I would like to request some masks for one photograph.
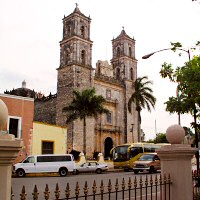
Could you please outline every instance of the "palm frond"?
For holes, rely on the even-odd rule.
[[[131,112],[132,104],[133,102],[136,106],[136,109],[139,113],[143,108],[147,108],[148,111],[151,111],[151,107],[153,108],[155,107],[156,99],[153,95],[153,90],[148,86],[153,83],[151,82],[153,81],[149,81],[147,76],[142,76],[144,77],[138,77],[134,83],[133,82],[133,86],[135,90],[134,92],[129,99],[128,104],[128,111]]]

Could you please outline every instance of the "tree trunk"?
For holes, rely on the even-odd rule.
[[[83,152],[86,157],[86,120],[84,116],[83,121]]]
[[[140,130],[141,128],[140,129],[141,125],[141,115],[139,110],[138,113],[138,142],[141,142]]]

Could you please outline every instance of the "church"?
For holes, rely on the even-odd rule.
[[[67,152],[74,150],[83,152],[83,125],[82,121],[78,120],[66,125],[66,117],[62,111],[63,108],[70,104],[73,98],[73,90],[77,90],[81,91],[87,88],[96,88],[96,95],[102,95],[106,100],[104,107],[109,110],[108,114],[99,115],[97,118],[87,118],[86,123],[86,147],[87,157],[92,157],[94,153],[102,152],[105,158],[109,157],[110,150],[115,146],[120,144],[140,141],[140,130],[138,126],[138,114],[133,103],[132,108],[132,112],[129,112],[127,106],[129,98],[134,91],[133,84],[137,77],[137,60],[135,57],[135,40],[127,35],[123,28],[121,32],[117,37],[112,39],[112,57],[110,62],[98,60],[95,67],[92,64],[92,50],[93,42],[90,37],[91,18],[84,15],[76,4],[74,11],[63,19],[63,36],[60,42],[60,64],[57,69],[57,93],[46,97],[36,96],[34,103],[34,121],[37,121],[60,126],[67,127]]]

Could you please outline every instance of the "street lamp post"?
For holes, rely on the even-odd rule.
[[[196,114],[197,110],[196,112],[196,107],[194,104],[194,110],[193,108],[194,114],[194,118],[195,128],[194,126],[195,134],[195,146],[198,150],[198,133],[196,125],[196,118],[197,118]],[[148,54],[143,56],[142,59],[147,59],[156,53],[168,50],[173,50],[173,48],[164,48],[166,49],[162,49]],[[188,58],[190,67],[191,67],[191,62],[190,53],[189,49],[187,50],[180,48],[175,48],[178,50],[186,52],[188,54]],[[199,169],[199,149],[196,153],[197,168],[197,172]]]
[[[167,49],[162,49],[151,53],[143,56],[142,59],[148,59],[148,58],[156,53],[168,50],[174,50],[171,48],[165,48]],[[190,52],[191,51],[180,48],[175,48],[181,51],[183,51],[187,53],[188,54],[189,64],[190,62]]]

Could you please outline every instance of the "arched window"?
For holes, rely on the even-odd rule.
[[[85,64],[85,50],[82,50],[81,53],[81,63],[84,64]]]
[[[108,114],[107,112],[107,123],[111,124],[112,122],[112,115],[110,111]]]
[[[111,99],[111,91],[112,90],[108,89],[106,91],[106,99]]]
[[[83,26],[82,25],[80,31],[81,29],[81,35],[84,39],[85,37],[85,27]]]
[[[65,62],[64,60],[65,64],[69,64],[68,63],[70,59],[70,54],[69,50],[66,50],[65,53]]]
[[[117,47],[117,57],[120,57],[120,47]]]
[[[98,72],[99,76],[101,73],[101,67],[100,69],[101,64],[99,62],[98,67]]]
[[[133,80],[133,68],[131,68],[130,71],[130,79]]]
[[[71,34],[71,27],[69,25],[67,28],[67,35],[70,36]]]
[[[116,78],[119,79],[120,77],[120,69],[118,67],[116,70]]]
[[[129,57],[132,57],[132,50],[130,46],[129,49]]]

